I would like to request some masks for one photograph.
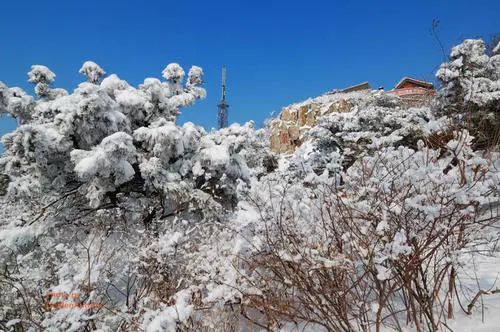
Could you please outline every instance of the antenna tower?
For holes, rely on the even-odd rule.
[[[219,129],[224,128],[228,126],[228,110],[229,106],[226,101],[226,69],[224,66],[222,69],[222,91],[221,100],[218,105],[218,123]]]

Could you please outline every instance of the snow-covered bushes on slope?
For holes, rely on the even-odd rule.
[[[316,168],[318,172],[322,172],[325,166],[330,160],[337,161],[340,156],[343,160],[344,169],[350,167],[354,161],[360,157],[378,150],[384,147],[391,147],[406,146],[416,148],[417,141],[421,139],[426,140],[431,134],[440,132],[450,124],[446,117],[436,117],[429,107],[402,109],[395,109],[371,105],[363,108],[355,108],[352,112],[340,113],[333,113],[320,119],[317,125],[306,133],[306,145],[297,151],[296,155],[301,155],[304,149],[309,149],[315,154],[321,157],[322,161],[316,158],[308,162]],[[299,170],[304,166],[299,166]]]
[[[240,251],[232,253],[240,272],[227,288],[239,290],[243,309],[255,323],[272,330],[277,329],[286,321],[312,323],[334,331],[378,330],[383,327],[399,330],[408,323],[420,331],[437,329],[457,312],[454,286],[469,252],[477,251],[482,243],[494,244],[499,235],[493,228],[500,216],[491,204],[499,201],[500,177],[498,153],[484,156],[470,150],[471,137],[465,132],[459,132],[448,144],[448,149],[442,157],[442,151],[430,149],[420,140],[417,150],[401,146],[384,148],[357,160],[348,170],[332,178],[310,174],[308,181],[317,184],[313,188],[273,175],[250,188],[251,204],[241,205],[241,209],[252,212],[253,221],[249,222],[242,218],[232,241]],[[445,172],[451,162],[456,165]],[[341,176],[344,185],[338,185]],[[220,280],[222,286],[229,280]]]
[[[467,304],[471,309],[464,314],[471,314],[476,303],[472,299],[478,294],[489,294],[477,287],[494,287],[490,284],[480,286],[468,283],[467,290],[459,290],[462,279],[468,272],[471,255],[497,255],[499,190],[500,182],[498,144],[493,142],[490,147],[494,152],[478,150],[477,139],[455,125],[455,118],[461,118],[469,109],[458,107],[450,114],[442,111],[452,101],[448,100],[432,108],[412,108],[404,110],[367,103],[348,113],[335,113],[319,119],[319,124],[308,132],[309,139],[292,155],[281,159],[279,172],[252,182],[250,188],[243,187],[235,222],[230,230],[224,229],[218,237],[230,243],[217,247],[217,252],[230,258],[231,268],[225,259],[220,259],[212,269],[213,281],[208,286],[207,305],[216,300],[238,304],[243,320],[266,329],[280,329],[289,323],[298,329],[308,324],[314,330],[322,326],[329,330],[377,330],[383,328],[401,331],[409,325],[418,331],[437,330],[461,312],[460,304]]]

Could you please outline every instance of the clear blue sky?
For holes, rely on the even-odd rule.
[[[161,71],[169,62],[178,62],[187,69],[194,63],[204,68],[208,98],[195,106],[184,110],[179,122],[192,121],[208,129],[216,125],[216,106],[220,93],[220,68],[224,63],[228,69],[228,101],[230,105],[230,122],[244,122],[253,118],[259,127],[268,115],[293,102],[316,96],[333,88],[339,88],[367,80],[375,87],[382,86],[390,89],[403,75],[432,80],[433,73],[444,56],[430,33],[433,18],[440,19],[439,33],[446,49],[467,37],[489,36],[500,31],[500,1],[420,0],[380,1],[270,1],[253,0],[215,1],[107,1],[103,0],[15,1],[2,1],[0,12],[0,80],[10,86],[20,86],[32,94],[33,88],[25,80],[31,64],[45,64],[57,74],[55,86],[72,90],[84,78],[77,73],[84,60],[94,60],[109,73],[115,73],[135,86],[148,77],[161,77]],[[4,118],[0,120],[0,135],[12,130],[14,123]]]

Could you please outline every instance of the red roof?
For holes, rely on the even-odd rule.
[[[405,88],[407,87],[408,83],[414,86],[421,87],[427,89],[434,89],[433,84],[429,82],[419,80],[408,77],[404,77],[397,83],[394,89],[395,90]]]

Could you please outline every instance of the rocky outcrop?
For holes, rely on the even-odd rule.
[[[271,128],[271,137],[270,146],[273,151],[279,153],[289,153],[294,151],[302,143],[305,132],[316,125],[319,117],[335,112],[348,112],[352,110],[355,104],[351,99],[353,97],[346,94],[326,95],[297,104],[291,105],[284,108],[277,119],[273,120],[270,124]]]
[[[372,90],[364,89],[359,91],[355,90],[347,92],[343,90],[330,92],[318,97],[284,107],[278,118],[271,121],[270,126],[271,135],[270,140],[270,146],[272,150],[277,153],[291,153],[305,141],[306,137],[305,133],[310,129],[316,125],[321,118],[333,113],[343,113],[350,112],[369,107],[385,107],[393,109],[396,111],[413,107],[420,107],[430,105],[434,99],[434,95],[426,95],[426,98],[412,99],[402,98],[396,95],[384,92],[383,90]],[[346,89],[361,88],[366,83]]]

